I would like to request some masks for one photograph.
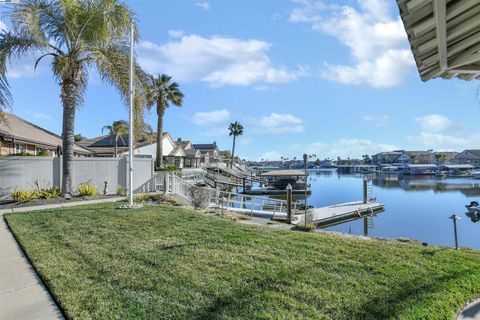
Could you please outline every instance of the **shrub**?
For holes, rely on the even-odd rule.
[[[117,188],[116,194],[119,196],[123,196],[126,195],[126,188],[123,186],[119,185]]]
[[[195,209],[198,209],[206,207],[208,199],[208,195],[207,191],[201,188],[193,186],[189,188],[189,193],[191,202]]]
[[[80,184],[79,185],[77,189],[80,195],[83,196],[90,196],[97,195],[98,193],[97,186],[88,182],[84,182]]]
[[[59,187],[53,187],[49,188],[45,188],[38,190],[37,190],[39,198],[44,199],[56,198],[60,196],[61,191]]]
[[[39,150],[37,153],[37,156],[49,156],[49,154],[48,150],[42,149],[43,150]]]
[[[35,188],[35,189],[38,195],[38,198],[45,199],[56,198],[60,196],[61,191],[59,187],[49,187],[51,188],[45,187],[41,188],[37,179],[35,182],[34,180]]]
[[[38,191],[36,190],[30,191],[22,189],[19,189],[15,188],[13,192],[12,191],[11,196],[14,201],[19,203],[28,202],[39,198]]]
[[[175,165],[166,165],[168,166],[157,167],[156,170],[159,171],[176,171],[177,169]]]
[[[31,154],[26,152],[21,152],[19,153],[9,154],[9,156],[35,156]]]
[[[136,195],[134,198],[134,202],[154,202],[156,203],[163,202],[165,199],[163,195],[164,194],[155,194],[141,193],[143,194]]]

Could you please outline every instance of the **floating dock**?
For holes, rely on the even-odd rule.
[[[373,215],[384,211],[384,205],[376,202],[371,202],[365,203],[361,201],[355,201],[357,202],[352,202],[312,209],[307,212],[307,222],[312,223],[320,227],[326,227],[359,219],[364,217]],[[295,220],[291,223],[298,224],[304,223],[304,215],[295,215]]]

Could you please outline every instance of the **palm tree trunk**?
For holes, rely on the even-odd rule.
[[[230,167],[233,168],[233,163],[235,151],[235,147],[236,137],[237,136],[233,135],[233,141],[232,152],[231,156]]]
[[[61,96],[63,107],[62,145],[62,152],[63,156],[62,163],[62,197],[70,197],[72,193],[72,181],[73,167],[74,149],[73,151],[74,143],[74,133],[75,113],[77,106],[77,99],[75,98],[75,94],[78,90],[78,86],[74,81],[64,80],[61,86]]]
[[[159,168],[164,165],[163,164],[163,127],[164,107],[159,104],[157,104],[157,127],[156,158],[156,167]]]

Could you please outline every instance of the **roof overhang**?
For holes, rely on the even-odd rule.
[[[401,15],[421,79],[425,81],[435,78],[457,78],[468,80],[480,78],[480,1],[476,0],[397,0]]]

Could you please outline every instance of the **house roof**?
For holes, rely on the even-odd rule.
[[[467,152],[468,152],[477,156],[480,157],[480,150],[478,149],[466,149],[468,150],[464,150],[461,154],[460,152],[456,157],[460,156],[462,153]]]
[[[438,77],[447,78],[455,77],[466,80],[476,79],[480,77],[480,21],[479,17],[480,9],[480,2],[475,0],[397,0],[401,18],[405,28],[421,79],[425,81]]]
[[[108,154],[113,152],[114,146],[114,138],[110,135],[105,135],[94,138],[83,140],[77,143],[88,148],[99,154]],[[128,149],[129,139],[127,134],[118,139],[117,144],[118,151],[121,152],[127,151]],[[143,139],[135,144],[135,148],[139,148],[151,144],[156,143],[156,133],[152,133],[150,139]],[[171,140],[171,135],[167,132],[163,132],[163,138],[169,137]]]
[[[200,157],[200,151],[198,149],[190,148],[192,149],[188,149],[184,150],[186,155],[186,156],[191,157],[198,157],[196,156]]]
[[[175,157],[176,156],[186,156],[185,152],[181,146],[176,146],[169,154],[169,156]]]
[[[188,146],[190,145],[194,146],[191,143],[191,141],[178,139],[175,142],[175,144],[179,145],[183,148],[186,149],[191,149],[186,147],[190,147]]]
[[[195,149],[199,149],[200,151],[204,151],[213,150],[217,149],[217,147],[216,143],[212,143],[210,144],[193,144],[193,146]]]
[[[57,148],[58,146],[62,146],[62,138],[58,135],[25,120],[15,115],[5,112],[6,123],[0,123],[0,136],[7,138],[15,139],[16,142],[28,143],[49,148]],[[75,143],[73,152],[83,154],[91,154],[91,151]]]

